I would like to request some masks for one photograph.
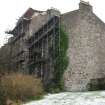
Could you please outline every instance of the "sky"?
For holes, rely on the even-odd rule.
[[[63,13],[75,10],[76,9],[78,9],[78,2],[79,4],[80,0],[0,0],[0,14],[1,12],[0,21],[0,46],[1,46],[5,43],[8,41],[6,40],[11,36],[6,34],[5,35],[5,31],[12,30],[14,27],[17,21],[22,15],[29,7],[32,7],[33,9],[40,10],[44,11],[51,8],[51,7],[59,9],[61,12],[62,13]],[[105,0],[83,0],[85,1],[89,1],[92,6],[93,6],[93,10],[96,15],[105,22]]]

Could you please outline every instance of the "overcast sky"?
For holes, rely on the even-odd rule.
[[[32,7],[33,9],[40,10],[45,10],[49,8],[53,7],[58,9],[63,13],[77,9],[78,9],[78,3],[81,1],[79,0],[0,0],[0,15],[1,13],[0,18],[0,46],[2,46],[6,41],[8,37],[5,33],[5,31],[13,28],[14,27],[17,20],[29,7]],[[105,0],[83,0],[85,1],[89,1],[90,3],[93,7],[94,13],[99,17],[105,22]]]

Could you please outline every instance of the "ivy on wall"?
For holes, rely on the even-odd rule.
[[[54,78],[53,82],[54,82],[53,86],[50,87],[53,89],[55,89],[55,91],[59,91],[63,90],[64,86],[63,77],[65,71],[68,65],[67,48],[68,50],[68,36],[65,30],[64,31],[64,27],[61,25],[60,24],[59,31],[59,35],[56,35],[55,42],[55,49],[54,53],[55,57],[54,55],[55,62],[54,69]]]

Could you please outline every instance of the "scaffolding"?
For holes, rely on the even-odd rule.
[[[27,30],[27,28],[31,20],[32,19],[20,18],[18,22],[17,23],[16,27],[11,31],[5,32],[8,34],[12,34],[13,35],[12,39],[9,44],[11,47],[11,58],[12,56],[11,61],[11,69],[14,70],[16,69],[16,71],[20,69],[21,69],[21,70],[25,68],[23,66],[27,64],[25,63],[27,58],[26,55],[27,57],[27,51],[23,50],[26,49],[24,47],[26,46],[24,37],[26,33],[25,33]]]
[[[61,38],[59,36],[60,18],[59,16],[49,16],[49,20],[43,25],[32,35],[25,40],[24,37],[27,34],[24,32],[26,32],[30,31],[29,26],[29,22],[30,24],[31,19],[21,18],[14,30],[8,32],[8,34],[12,34],[14,35],[12,40],[10,44],[12,49],[12,62],[11,60],[12,67],[10,68],[14,69],[14,67],[22,70],[22,69],[24,70],[19,72],[26,72],[30,74],[34,74],[41,78],[43,82],[47,84],[47,81],[50,82],[49,79],[50,81],[53,77],[52,75],[54,71],[55,60],[55,56],[56,40],[57,38]],[[25,28],[27,24],[28,25],[28,29],[27,27],[25,31]],[[21,42],[23,44],[20,46]]]
[[[29,70],[30,72],[28,73],[35,73],[44,80],[46,81],[48,75],[50,75],[50,72],[54,72],[54,66],[53,62],[54,64],[55,47],[56,45],[55,40],[57,37],[55,36],[59,35],[59,24],[60,20],[58,16],[54,16],[50,18],[48,22],[44,25],[36,32],[32,36],[27,42],[28,42],[29,54],[29,59],[28,64]]]

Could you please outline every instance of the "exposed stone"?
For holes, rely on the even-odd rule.
[[[63,20],[61,20],[64,25],[67,32],[68,32],[69,38],[69,48],[67,54],[69,58],[69,65],[65,74],[66,79],[65,80],[65,86],[66,90],[71,91],[84,91],[88,90],[87,88],[87,84],[93,79],[101,78],[105,79],[105,24],[94,14],[92,10],[92,6],[83,2],[80,2],[80,6],[78,10],[67,13],[62,15],[61,18]]]

